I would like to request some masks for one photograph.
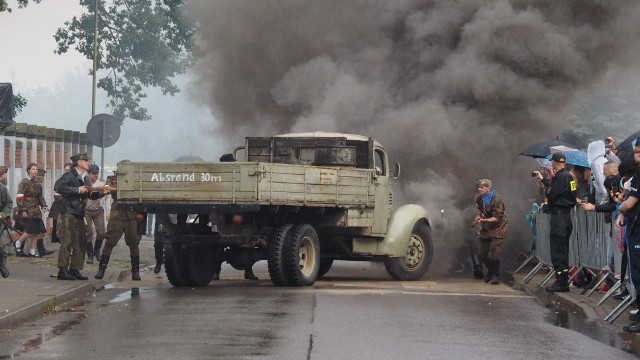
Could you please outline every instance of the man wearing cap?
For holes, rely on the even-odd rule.
[[[8,175],[8,168],[5,166],[0,166],[0,217],[6,222],[10,222],[12,212],[13,202],[6,186],[6,182]],[[8,230],[4,224],[0,224],[0,275],[6,279],[9,275],[9,271],[7,267],[7,255],[5,252],[5,247],[10,244]]]
[[[479,237],[479,256],[484,263],[488,270],[487,274],[484,276],[485,282],[496,285],[500,283],[500,256],[503,243],[508,226],[508,221],[505,212],[505,207],[504,202],[500,196],[496,194],[492,187],[492,181],[488,179],[479,179],[477,187],[477,195],[475,200],[478,212],[474,222],[480,224]]]
[[[551,257],[556,279],[552,285],[545,288],[546,292],[569,292],[568,274],[569,268],[568,260],[569,250],[569,240],[573,227],[570,213],[572,208],[576,205],[576,201],[577,183],[571,174],[566,168],[566,156],[562,153],[558,152],[553,154],[551,159],[554,173],[554,177],[551,181],[542,177],[540,173],[536,171],[536,177],[547,187],[546,196],[550,214],[550,243]]]
[[[87,263],[92,265],[94,257],[98,259],[100,258],[100,251],[105,235],[104,198],[94,200],[88,199],[85,211],[85,219],[87,226]],[[99,168],[96,164],[91,164],[88,169],[90,183],[93,188],[104,188],[104,182],[99,179]],[[95,230],[95,248],[92,241],[94,234],[94,228]]]
[[[621,204],[619,209],[620,213],[624,215],[627,220],[626,229],[628,256],[629,254],[628,264],[631,276],[630,277],[636,291],[635,301],[637,305],[640,305],[640,200],[640,167],[638,167],[635,172],[630,185],[628,198]],[[640,316],[636,315],[630,324],[624,326],[623,330],[629,332],[636,333],[640,333]],[[633,152],[634,162],[640,166],[640,136],[634,142],[634,148]]]
[[[55,191],[61,194],[59,209],[59,225],[58,233],[61,240],[58,261],[59,272],[57,276],[58,280],[87,280],[88,278],[80,273],[84,266],[86,247],[86,228],[84,219],[86,206],[88,198],[97,199],[109,192],[105,189],[102,193],[89,191],[90,183],[87,173],[89,166],[89,159],[86,153],[71,156],[72,169],[62,175]]]
[[[27,167],[28,177],[23,179],[18,186],[17,205],[19,212],[24,224],[24,232],[16,242],[16,252],[18,256],[25,256],[22,246],[26,239],[30,237],[30,247],[28,256],[33,257],[38,257],[50,254],[48,252],[36,254],[36,244],[46,231],[42,217],[42,211],[49,211],[48,206],[43,195],[42,181],[37,180],[40,173],[41,179],[44,175],[44,171],[39,171],[38,165],[34,163],[30,163]]]

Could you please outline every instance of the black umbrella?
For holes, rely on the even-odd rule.
[[[556,139],[554,140],[544,141],[531,145],[521,152],[519,155],[529,156],[535,158],[545,158],[551,154],[551,147],[558,146],[564,146],[576,149],[578,149],[577,145],[567,142]]]
[[[640,135],[640,131],[637,131],[631,135],[622,142],[617,146],[618,152],[624,152],[631,151],[633,150],[633,146],[632,142],[637,139]]]

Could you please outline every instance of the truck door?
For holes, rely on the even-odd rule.
[[[375,203],[374,214],[374,219],[372,231],[372,235],[377,235],[384,236],[386,233],[388,220],[390,215],[391,198],[391,191],[389,183],[389,172],[390,174],[386,151],[382,148],[378,147],[374,147],[373,155],[374,161],[374,171],[372,174],[372,182],[374,190]]]

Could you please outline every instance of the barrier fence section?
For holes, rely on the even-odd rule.
[[[86,134],[81,132],[20,123],[12,123],[0,136],[4,149],[3,156],[0,157],[0,164],[8,167],[7,187],[15,205],[15,199],[20,181],[27,177],[27,167],[29,163],[36,163],[40,169],[46,170],[43,185],[44,197],[50,207],[53,201],[53,187],[55,182],[63,173],[65,163],[70,162],[70,158],[73,154],[86,152],[91,159],[93,155],[93,145],[89,143]]]
[[[605,213],[587,212],[576,206],[571,212],[573,228],[569,242],[569,266],[583,269],[597,275],[590,285],[591,290],[585,289],[581,294],[591,295],[596,288],[615,273],[619,273],[621,269],[621,253],[611,240],[611,223],[605,222]],[[540,211],[536,215],[536,235],[534,239],[534,247],[532,256],[525,261],[518,270],[522,268],[532,257],[538,260],[538,264],[534,268],[522,281],[527,284],[545,265],[549,271],[539,286],[542,286],[553,277],[553,270],[550,247],[550,215]],[[632,284],[628,281],[626,285],[633,296],[629,296],[604,319],[613,322],[629,305],[635,301],[635,294]],[[613,250],[615,269],[608,269],[607,246],[613,246]],[[622,285],[618,280],[614,287],[604,295],[600,302],[604,302],[610,296]]]

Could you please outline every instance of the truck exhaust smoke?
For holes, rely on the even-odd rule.
[[[302,0],[224,1],[192,0],[188,14],[200,24],[199,41],[201,52],[195,71],[198,79],[192,95],[211,107],[218,120],[220,133],[240,144],[244,136],[267,136],[279,133],[318,130],[356,133],[374,137],[385,145],[393,161],[401,161],[404,175],[394,196],[398,203],[413,202],[427,207],[435,223],[445,208],[449,226],[445,242],[457,246],[470,234],[468,223],[473,213],[474,184],[478,178],[492,178],[496,191],[505,197],[510,224],[510,239],[530,238],[523,217],[530,204],[523,200],[533,189],[529,175],[536,162],[518,158],[517,153],[531,143],[555,138],[565,127],[565,111],[575,97],[595,83],[610,67],[634,67],[638,46],[636,21],[640,16],[640,3],[628,0],[501,0],[438,1],[420,0],[340,0],[308,1]]]

